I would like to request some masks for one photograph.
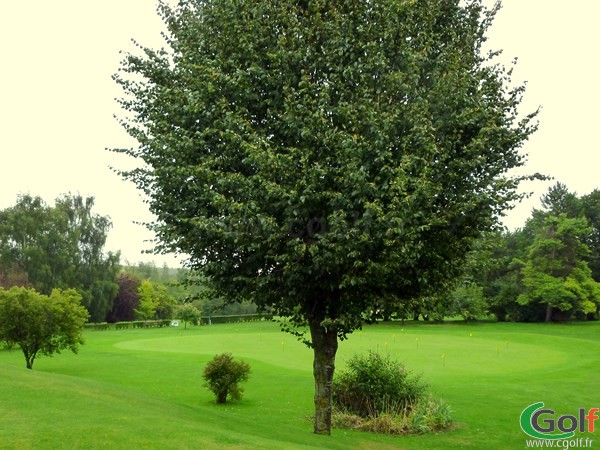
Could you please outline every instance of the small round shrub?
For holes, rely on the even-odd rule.
[[[356,355],[350,359],[346,370],[338,374],[334,380],[332,392],[334,406],[339,409],[363,417],[376,417],[383,413],[398,411],[409,408],[424,396],[426,386],[419,377],[410,374],[401,363],[386,356],[371,351],[365,355]]]
[[[203,377],[205,380],[204,386],[208,388],[215,394],[217,403],[221,404],[225,404],[228,396],[234,400],[241,400],[243,389],[237,384],[248,379],[250,372],[250,366],[246,363],[242,361],[234,361],[233,356],[229,353],[223,353],[214,357],[207,365],[204,370]]]

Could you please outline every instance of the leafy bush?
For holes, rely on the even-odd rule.
[[[204,370],[203,376],[206,381],[204,386],[209,388],[216,396],[217,403],[224,404],[228,396],[234,400],[241,400],[243,390],[238,384],[248,379],[250,371],[250,366],[246,363],[242,361],[234,361],[233,356],[229,353],[223,353],[214,357],[207,365]]]
[[[426,384],[422,382],[419,376],[411,375],[400,362],[374,352],[370,352],[366,355],[356,355],[349,361],[347,369],[335,377],[333,385],[333,409],[332,422],[334,427],[393,434],[423,433],[447,428],[451,422],[451,411],[448,405],[440,400],[435,400],[426,394]]]
[[[389,410],[391,405],[394,410],[405,408],[419,400],[424,394],[426,386],[421,380],[419,376],[412,376],[400,362],[393,360],[388,356],[383,356],[374,352],[370,352],[366,355],[356,355],[349,360],[347,370],[341,373],[334,379],[333,388],[333,398],[334,406],[362,417],[376,417],[381,413]]]
[[[410,415],[411,423],[411,430],[417,433],[425,433],[440,430],[449,427],[452,421],[451,417],[452,411],[449,405],[444,400],[436,400],[430,397],[419,402]]]

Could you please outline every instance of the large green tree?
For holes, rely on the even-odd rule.
[[[524,88],[510,85],[510,71],[493,61],[494,55],[481,50],[495,10],[487,11],[479,1],[439,0],[277,0],[182,0],[174,8],[162,3],[159,8],[167,27],[167,51],[140,47],[140,52],[127,55],[115,79],[123,88],[124,127],[139,143],[138,148],[120,150],[140,160],[140,168],[123,174],[145,192],[156,219],[154,226],[163,250],[188,253],[190,267],[203,272],[226,299],[248,299],[289,319],[294,328],[314,350],[315,406],[315,433],[330,434],[331,419],[331,385],[338,342],[362,324],[364,314],[381,298],[409,299],[426,294],[459,274],[466,254],[482,231],[493,227],[499,214],[515,199],[518,180],[507,175],[507,171],[524,163],[518,149],[534,130],[533,115],[520,116],[517,110]]]
[[[83,303],[90,313],[92,321],[104,321],[118,289],[115,279],[118,269],[119,255],[110,252],[106,254],[104,248],[108,231],[111,226],[109,218],[92,212],[94,201],[93,197],[84,198],[78,195],[66,195],[57,199],[54,206],[49,206],[39,197],[24,195],[18,198],[15,205],[0,212],[0,272],[23,273],[28,284],[47,296],[55,288],[65,289],[72,288],[77,289],[83,297]]]
[[[527,261],[522,270],[524,291],[516,300],[523,305],[535,303],[545,305],[545,321],[550,322],[556,309],[571,314],[578,312],[585,314],[595,313],[600,302],[600,283],[595,282],[585,259],[589,252],[586,241],[591,231],[585,218],[569,218],[564,214],[557,217],[550,215],[545,220],[529,250]]]
[[[592,272],[593,278],[600,283],[600,190],[596,189],[595,190],[581,198],[581,205],[585,216],[592,230],[588,240],[588,244],[591,251],[589,258],[588,264]]]
[[[88,318],[87,310],[81,305],[81,295],[73,289],[63,291],[56,289],[47,296],[39,293],[35,290],[21,287],[14,287],[9,290],[0,289],[0,341],[4,341],[10,345],[16,344],[20,347],[26,360],[26,368],[32,369],[36,357],[41,354],[51,356],[66,348],[77,354],[79,345],[83,343],[82,333],[84,324]]]

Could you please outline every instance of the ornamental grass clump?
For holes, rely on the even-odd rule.
[[[451,409],[444,401],[434,399],[426,393],[426,385],[419,376],[411,374],[400,362],[374,352],[370,352],[366,355],[355,355],[348,363],[348,368],[334,379],[333,388],[333,426],[381,433],[398,434],[421,433],[440,430],[448,427],[451,422]]]
[[[203,386],[207,387],[215,394],[217,403],[222,404],[226,403],[228,397],[233,400],[241,400],[244,389],[238,384],[248,380],[250,372],[250,365],[242,361],[234,361],[233,356],[229,353],[223,353],[214,357],[207,365],[204,370],[203,377],[206,381]]]

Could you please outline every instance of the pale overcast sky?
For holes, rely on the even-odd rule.
[[[57,196],[68,192],[94,196],[96,200],[95,212],[111,217],[113,224],[107,245],[107,250],[122,250],[123,259],[133,263],[152,259],[158,264],[173,263],[173,259],[141,254],[152,246],[145,241],[153,237],[143,226],[133,223],[152,220],[147,208],[133,185],[120,179],[108,166],[127,167],[128,162],[104,149],[134,145],[112,116],[120,113],[115,98],[121,94],[110,76],[119,68],[119,50],[132,50],[131,37],[149,47],[161,47],[162,23],[156,13],[154,0],[106,0],[100,1],[64,0],[2,0],[0,12],[0,48],[2,60],[0,75],[0,210],[13,205],[19,193],[39,195],[51,204]],[[598,85],[598,61],[600,0],[505,0],[490,34],[489,47],[504,50],[504,61],[519,60],[514,76],[515,81],[528,81],[522,112],[531,112],[541,105],[540,128],[523,149],[529,154],[526,170],[555,176],[554,182],[528,184],[523,188],[535,192],[532,198],[512,210],[504,223],[511,228],[522,226],[533,207],[539,207],[539,198],[556,180],[581,195],[600,187],[596,173],[600,164],[600,144],[596,135],[600,92]]]

